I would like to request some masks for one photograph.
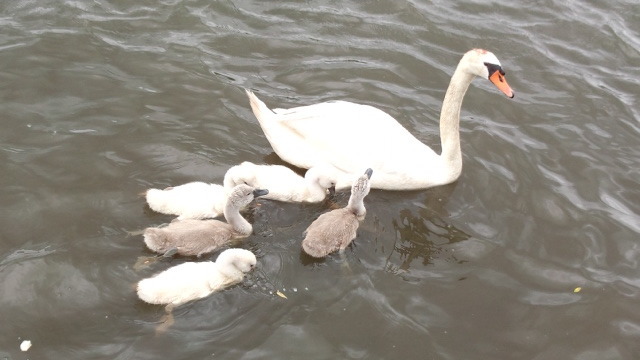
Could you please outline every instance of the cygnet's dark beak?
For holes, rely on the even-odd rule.
[[[333,196],[335,195],[335,191],[336,191],[335,185],[334,185],[328,188],[328,190],[330,195]]]
[[[253,196],[256,197],[267,195],[270,192],[266,189],[255,189],[253,192]]]
[[[373,171],[371,168],[368,168],[365,172],[365,173],[369,179],[371,178]]]

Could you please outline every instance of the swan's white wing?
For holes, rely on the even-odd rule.
[[[434,151],[419,141],[393,118],[375,107],[342,101],[333,101],[285,110],[279,109],[276,116],[280,125],[304,140],[305,152],[312,152],[322,161],[330,164],[347,173],[359,174],[370,166],[375,170],[376,175],[409,172],[414,172],[419,162],[424,166],[424,162],[437,157]]]
[[[372,188],[379,188],[401,190],[425,188],[450,182],[452,177],[449,168],[434,151],[419,141],[387,113],[370,106],[341,101],[335,101],[287,109],[271,110],[251,92],[247,91],[252,109],[274,151],[284,160],[299,167],[306,168],[321,165],[331,165],[340,173],[337,188],[349,188],[353,180],[368,168],[374,169],[375,174],[371,182]]]

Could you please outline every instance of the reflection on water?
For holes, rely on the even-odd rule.
[[[4,129],[0,133],[0,312],[0,357],[12,359],[154,359],[251,358],[635,359],[640,351],[639,264],[640,202],[637,87],[640,41],[636,1],[593,4],[551,0],[544,3],[348,1],[339,3],[170,1],[121,3],[62,1],[8,1],[0,5],[0,95]],[[228,167],[243,162],[283,164],[273,153],[250,110],[243,88],[254,88],[284,108],[337,99],[375,105],[394,117],[419,139],[439,150],[437,119],[447,83],[461,54],[472,47],[488,48],[498,55],[518,96],[509,102],[484,79],[476,79],[465,97],[460,123],[464,168],[457,183],[425,191],[405,192],[372,191],[365,201],[368,212],[352,245],[341,255],[314,262],[300,253],[304,229],[323,212],[346,205],[347,191],[319,204],[285,204],[261,200],[246,212],[256,231],[238,245],[257,254],[260,269],[247,282],[174,310],[175,323],[163,336],[154,334],[164,309],[139,302],[133,289],[138,280],[193,258],[163,259],[139,268],[136,259],[150,255],[136,231],[171,221],[172,217],[151,212],[137,194],[150,187],[164,187],[197,180],[220,183]],[[23,339],[34,344],[26,354],[18,348]]]
[[[430,219],[420,216],[413,216],[410,211],[405,209],[400,211],[399,220],[393,219],[393,227],[397,233],[397,240],[394,246],[394,255],[398,256],[403,259],[399,269],[404,270],[408,270],[412,262],[416,260],[422,259],[422,265],[429,265],[433,256],[440,250],[442,245],[461,241],[469,239],[470,235],[450,225],[443,222],[442,219]]]

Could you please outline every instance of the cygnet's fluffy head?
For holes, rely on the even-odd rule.
[[[467,52],[460,61],[459,66],[468,73],[484,78],[488,79],[500,90],[508,97],[513,98],[514,94],[512,90],[505,80],[505,71],[503,70],[500,62],[494,54],[486,50],[480,49],[474,49]]]
[[[248,273],[256,266],[257,260],[255,256],[251,251],[243,249],[233,248],[235,249],[228,249],[222,252],[217,258],[216,263],[222,266],[220,267],[230,267],[238,270],[243,273]]]
[[[305,179],[310,182],[318,184],[321,188],[326,189],[335,189],[337,179],[335,173],[336,173],[335,169],[329,166],[314,166],[307,171],[305,175]]]
[[[225,174],[223,182],[225,188],[231,188],[237,184],[246,183],[251,183],[254,178],[256,173],[256,169],[257,165],[246,161],[238,165],[231,167]]]
[[[254,189],[253,187],[243,184],[241,184],[234,187],[230,193],[228,199],[228,203],[239,209],[243,208],[254,200],[254,198],[268,194],[268,190],[264,189]]]

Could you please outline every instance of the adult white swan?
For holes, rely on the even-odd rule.
[[[376,175],[371,182],[371,188],[394,190],[422,189],[453,182],[459,177],[462,167],[462,159],[459,134],[460,109],[463,98],[472,80],[477,76],[487,78],[507,96],[513,98],[514,94],[504,77],[504,72],[499,61],[493,53],[480,49],[473,49],[462,57],[452,77],[443,102],[440,119],[441,155],[436,154],[433,150],[418,140],[388,114],[374,107],[343,101],[333,101],[288,109],[270,109],[251,92],[247,90],[251,107],[274,151],[284,160],[299,167],[306,168],[321,165],[332,165],[341,175],[335,188],[346,188],[351,186],[355,178],[366,168],[375,168]]]

